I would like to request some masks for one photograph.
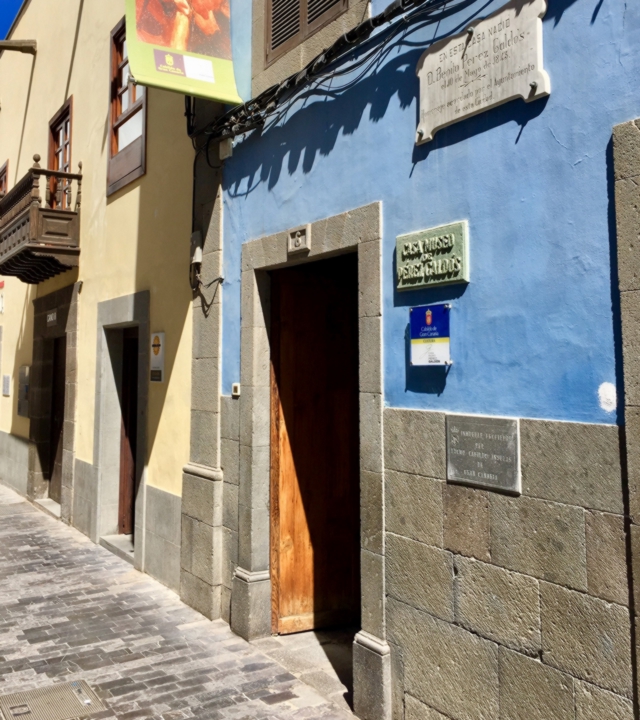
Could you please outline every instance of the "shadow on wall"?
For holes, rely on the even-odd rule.
[[[135,291],[150,290],[150,333],[165,332],[164,383],[150,383],[148,400],[147,461],[151,457],[167,397],[168,387],[174,372],[178,351],[187,320],[192,297],[189,282],[192,187],[191,166],[193,162],[193,151],[186,135],[186,123],[183,119],[184,109],[182,96],[166,91],[152,89],[147,91],[147,175],[130,187],[140,184]],[[166,142],[178,132],[182,133],[174,142]],[[191,373],[190,363],[182,371]],[[184,400],[190,408],[190,397]],[[183,461],[188,462],[188,449]],[[176,118],[180,123],[176,131]]]
[[[406,109],[415,103],[417,123],[419,84],[415,69],[420,56],[430,44],[461,31],[475,18],[484,16],[491,2],[483,2],[467,13],[457,12],[462,19],[452,28],[428,41],[412,40],[406,33],[389,44],[364,78],[338,77],[333,86],[328,80],[325,87],[310,89],[300,94],[295,104],[296,110],[284,110],[280,123],[255,132],[242,143],[236,155],[236,161],[225,166],[225,189],[231,197],[246,196],[261,183],[267,183],[270,190],[276,187],[287,158],[287,172],[292,175],[300,168],[305,174],[311,172],[318,155],[328,156],[333,150],[339,135],[352,135],[357,130],[368,106],[370,122],[376,123],[383,119],[393,97],[397,95],[400,108]],[[513,121],[521,125],[518,141],[528,122],[541,114],[546,106],[547,98],[533,103],[514,101],[439,131],[432,142],[414,148],[413,164],[423,161],[433,150],[452,145]],[[544,20],[558,25],[565,11],[578,0],[551,0]],[[411,33],[428,27],[433,21],[411,25]],[[597,17],[602,1],[596,0],[592,23]],[[364,49],[351,55],[354,62],[361,57]],[[242,180],[247,180],[247,189],[241,189]]]
[[[183,97],[161,90],[147,88],[146,174],[107,198],[108,206],[131,193],[139,190],[137,239],[135,267],[135,286],[132,292],[150,291],[150,334],[165,332],[164,365],[163,383],[149,383],[149,367],[143,372],[150,388],[147,401],[146,450],[145,467],[151,457],[156,439],[189,310],[191,295],[188,279],[190,238],[191,180],[189,177],[187,197],[183,197],[185,180],[176,169],[176,154],[182,146],[180,142],[170,145],[166,142],[175,128],[176,102],[183,102]],[[108,116],[105,121],[103,144],[104,149],[110,132]],[[188,205],[187,222],[182,228],[182,208],[185,201]],[[167,198],[173,198],[175,203],[167,202]]]
[[[442,366],[432,367],[411,365],[410,327],[408,322],[405,331],[405,375],[406,379],[405,392],[410,392],[440,395],[445,391],[447,377],[451,368]],[[409,307],[413,307],[453,301],[463,296],[467,289],[467,284],[455,284],[421,290],[413,290],[408,293],[399,292],[394,287],[393,307],[405,307],[407,311],[407,319]],[[396,278],[396,262],[394,253],[394,276]]]
[[[607,179],[608,215],[609,234],[611,283],[610,283],[613,320],[617,405],[616,412],[616,423],[622,427],[625,423],[625,394],[623,368],[622,320],[621,315],[621,294],[619,288],[618,250],[615,196],[615,183],[613,139],[611,138],[606,148]]]
[[[22,365],[32,365],[33,335],[33,302],[37,294],[36,286],[29,286],[24,298],[24,302],[20,319],[20,326],[13,362],[13,369],[11,393],[11,435],[28,438],[29,432],[29,419],[18,416],[18,404],[19,370]]]

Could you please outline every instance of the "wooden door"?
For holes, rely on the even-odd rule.
[[[119,512],[119,534],[133,535],[135,524],[136,459],[138,378],[138,328],[123,330],[123,357],[121,395],[120,394],[122,415],[121,428],[120,476]]]
[[[360,597],[359,562],[359,459],[357,255],[347,255],[335,259],[313,263],[272,273],[271,510],[272,624],[275,633],[288,633],[323,627],[356,624],[359,620]]]
[[[53,348],[52,387],[51,408],[50,437],[50,476],[49,497],[60,504],[61,500],[62,474],[63,440],[65,393],[66,367],[66,336],[54,339]]]

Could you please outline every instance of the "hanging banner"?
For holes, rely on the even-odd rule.
[[[230,0],[126,0],[126,31],[129,59],[133,76],[138,83],[229,104],[238,104],[242,101],[237,92],[231,50],[230,17]]]

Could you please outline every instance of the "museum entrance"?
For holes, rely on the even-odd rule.
[[[136,462],[137,418],[138,410],[138,362],[139,350],[138,327],[123,329],[122,334],[122,379],[120,389],[121,422],[120,435],[120,470],[119,493],[118,530],[120,535],[128,535],[133,536],[135,524]]]
[[[360,617],[360,562],[358,339],[358,263],[356,253],[271,272],[271,540],[272,632],[282,634],[322,628],[358,625]]]

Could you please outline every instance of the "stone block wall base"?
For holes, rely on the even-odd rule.
[[[389,644],[365,632],[359,632],[355,637],[353,649],[354,697],[354,709],[356,716],[362,720],[391,720],[392,715],[391,688],[391,658]]]
[[[214,620],[220,618],[220,586],[213,586],[188,572],[182,569],[180,576],[180,597],[182,601],[209,619]]]
[[[231,599],[231,628],[238,635],[248,641],[271,635],[271,584],[268,572],[248,572],[238,567],[233,582],[233,587]]]

